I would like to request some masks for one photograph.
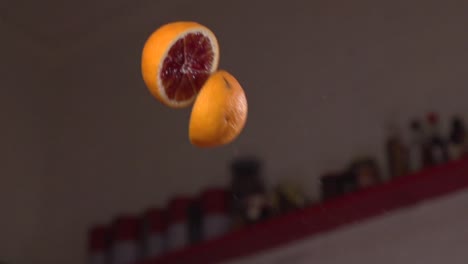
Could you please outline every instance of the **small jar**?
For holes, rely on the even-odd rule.
[[[134,263],[140,259],[141,253],[139,241],[139,220],[136,216],[125,215],[117,218],[114,224],[113,233],[113,237],[111,251],[111,264],[130,264]]]
[[[168,209],[168,223],[166,236],[167,242],[167,250],[171,251],[183,248],[189,244],[189,238],[188,211],[190,206],[192,202],[192,199],[185,197],[180,196],[173,199],[169,202]]]
[[[100,225],[96,225],[91,228],[89,232],[88,239],[88,263],[93,264],[108,264],[108,231],[106,226]]]
[[[262,165],[261,160],[255,157],[244,157],[235,159],[231,164],[231,173],[232,177],[231,182],[231,193],[232,191],[231,201],[233,212],[233,216],[235,220],[234,226],[238,227],[258,222],[267,218],[271,215],[266,205],[266,189],[264,185],[264,181],[262,175]]]
[[[144,253],[145,258],[151,258],[159,256],[165,252],[166,248],[165,234],[166,230],[166,223],[163,210],[158,208],[151,208],[146,211],[144,218]]]
[[[224,234],[228,231],[230,227],[229,204],[227,193],[224,189],[208,189],[201,194],[201,205],[203,217],[202,224],[202,234],[203,240],[208,240],[213,239],[220,236]]]

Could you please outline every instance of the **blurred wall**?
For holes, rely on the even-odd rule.
[[[41,47],[33,45],[32,39],[10,27],[6,27],[0,21],[0,31],[2,35],[0,43],[0,118],[1,122],[0,137],[0,252],[0,261],[9,261],[6,263],[34,263],[32,257],[35,246],[38,242],[37,237],[40,228],[39,224],[39,211],[49,209],[43,206],[42,201],[44,195],[43,174],[46,163],[46,150],[51,145],[47,133],[54,128],[49,125],[45,107],[48,92],[44,88],[50,68],[46,50]]]
[[[468,38],[465,33],[467,3],[460,1],[395,1],[345,0],[268,2],[255,1],[176,1],[139,1],[136,7],[96,28],[83,39],[63,50],[53,59],[51,67],[40,71],[47,77],[41,84],[46,93],[38,93],[32,80],[20,76],[22,89],[5,101],[26,121],[14,127],[11,133],[27,140],[13,145],[25,147],[17,156],[8,155],[15,167],[3,168],[7,179],[6,196],[19,195],[19,216],[29,222],[17,226],[30,228],[36,236],[33,249],[27,254],[33,263],[84,263],[87,228],[93,223],[110,221],[113,215],[123,212],[136,213],[151,205],[164,205],[168,198],[177,193],[195,194],[208,185],[227,184],[229,180],[226,164],[234,157],[246,154],[257,154],[266,161],[265,175],[270,183],[285,177],[300,180],[312,195],[317,195],[318,179],[322,172],[341,168],[357,155],[372,154],[382,160],[386,121],[392,119],[403,121],[431,110],[439,111],[443,119],[454,113],[467,113],[468,80],[465,71],[468,59]],[[211,151],[192,148],[187,139],[189,111],[167,109],[152,98],[146,90],[140,75],[140,54],[144,42],[151,32],[163,23],[175,20],[196,20],[208,26],[217,34],[221,47],[221,67],[233,73],[245,88],[249,102],[249,118],[244,131],[237,142]],[[16,104],[28,90],[36,91],[31,103],[21,109]],[[41,105],[45,120],[38,120],[34,105]],[[35,134],[36,125],[43,122],[44,139]],[[30,61],[16,62],[18,72]],[[32,190],[13,188],[25,184]],[[33,163],[26,166],[21,162],[26,159]],[[20,85],[13,80],[5,83]]]

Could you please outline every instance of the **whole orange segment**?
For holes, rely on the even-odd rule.
[[[247,101],[244,90],[234,76],[224,70],[220,70],[210,76],[200,91],[196,99],[192,109],[189,126],[189,138],[192,144],[199,147],[212,147],[224,145],[230,143],[238,137],[245,125],[247,117],[248,108]]]
[[[212,31],[200,24],[195,22],[185,21],[168,23],[162,26],[152,33],[146,41],[142,51],[141,68],[143,79],[147,87],[153,96],[166,105],[173,108],[183,108],[189,106],[194,100],[200,89],[211,74],[217,70],[219,59],[219,47],[217,39]]]

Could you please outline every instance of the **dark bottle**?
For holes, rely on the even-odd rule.
[[[232,207],[234,211],[234,226],[241,226],[245,224],[254,223],[269,217],[272,212],[267,198],[266,191],[263,180],[261,176],[261,161],[256,158],[246,157],[241,159],[237,159],[231,164],[232,180],[231,184],[232,198]]]
[[[428,150],[426,162],[425,166],[432,166],[444,163],[448,161],[449,159],[447,144],[441,135],[439,128],[439,119],[436,113],[429,113],[427,117],[429,126]]]
[[[321,188],[321,197],[323,201],[342,195],[344,193],[343,190],[341,181],[343,173],[339,172],[331,172],[325,174],[320,178]]]
[[[428,147],[426,137],[424,130],[420,121],[415,119],[416,120],[411,121],[410,126],[410,137],[408,147],[409,166],[409,170],[412,172],[418,171],[423,168],[425,163],[428,158]]]
[[[352,168],[348,168],[348,169],[343,171],[343,172],[340,176],[340,180],[339,182],[341,190],[343,195],[357,191],[360,187],[359,185],[359,181],[357,176]]]
[[[450,157],[452,160],[456,160],[460,158],[465,152],[466,151],[465,147],[466,141],[466,130],[463,123],[462,119],[459,117],[453,117],[451,125],[451,129],[449,137],[449,151]]]
[[[387,159],[390,177],[395,177],[405,175],[409,172],[409,162],[408,151],[407,147],[403,142],[399,132],[396,126],[391,126],[389,129],[389,136],[386,145],[386,149]]]
[[[190,204],[187,209],[188,211],[188,223],[189,243],[194,244],[202,240],[202,216],[201,204],[200,200],[195,198]]]

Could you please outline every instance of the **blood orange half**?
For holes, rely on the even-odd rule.
[[[189,106],[194,100],[203,85],[212,73],[216,71],[219,63],[219,47],[217,39],[212,31],[206,27],[195,22],[173,22],[162,26],[150,35],[143,48],[141,64],[143,79],[147,87],[154,97],[166,105],[173,108],[183,108]]]
[[[242,131],[246,123],[248,111],[248,106],[245,93],[241,85],[233,75],[224,70],[219,70],[210,76],[198,95],[192,108],[189,125],[189,138],[191,143],[196,146],[201,148],[216,147],[228,144],[236,139]]]

